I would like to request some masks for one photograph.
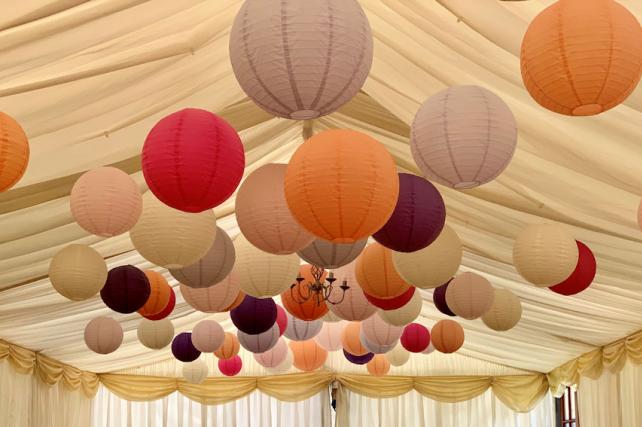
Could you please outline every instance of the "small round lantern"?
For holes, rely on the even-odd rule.
[[[218,359],[218,368],[221,373],[226,376],[235,376],[241,371],[242,367],[242,360],[237,354],[231,358],[227,359]]]
[[[237,331],[237,337],[241,346],[252,353],[262,353],[271,349],[276,345],[280,337],[279,328],[277,324],[274,324],[271,328],[264,332],[259,334],[247,334],[241,331]]]
[[[214,351],[215,358],[226,360],[232,358],[237,355],[240,349],[240,344],[235,334],[226,331],[225,336],[223,343],[218,350]]]
[[[149,315],[143,316],[147,319],[155,321],[161,320],[167,318],[173,311],[175,307],[176,301],[176,296],[174,290],[170,286],[170,298],[168,304],[158,313],[153,315]]]
[[[443,314],[453,317],[457,316],[448,306],[446,299],[446,293],[449,285],[452,279],[444,284],[434,289],[433,294],[433,302],[436,308]]]
[[[342,319],[350,321],[361,321],[367,319],[376,312],[377,308],[371,304],[357,281],[355,273],[356,261],[354,261],[334,271],[337,285],[341,286],[344,282],[350,287],[345,293],[342,301],[336,304],[329,304],[329,310]]]
[[[384,311],[389,310],[395,310],[402,307],[408,303],[416,292],[416,288],[414,286],[410,286],[406,291],[398,296],[392,298],[386,299],[378,298],[371,296],[366,293],[365,295],[369,302],[376,307],[377,307]]]
[[[301,265],[298,276],[304,279],[300,282],[295,282],[295,286],[285,291],[281,294],[281,298],[284,308],[291,314],[298,319],[310,321],[318,319],[322,317],[328,312],[328,308],[325,302],[318,303],[312,291],[308,289],[308,285],[315,282],[311,269],[312,265]],[[324,284],[328,273],[324,271],[321,277],[320,282]],[[339,288],[333,292],[341,292]]]
[[[423,299],[419,290],[417,290],[413,295],[410,301],[400,308],[393,310],[383,310],[378,313],[382,320],[391,325],[400,327],[409,324],[419,317],[423,306]]]
[[[359,356],[352,354],[344,349],[343,352],[345,358],[351,363],[357,365],[362,365],[366,364],[374,358],[374,353],[370,352],[368,352],[364,354]]]
[[[53,258],[49,267],[49,277],[52,285],[57,292],[66,298],[75,301],[85,300],[97,294],[103,287],[107,279],[108,273],[106,264],[103,258],[97,251],[86,245],[75,244],[71,244],[59,251]]]
[[[313,340],[309,340],[305,341],[290,341],[289,345],[293,355],[293,363],[296,368],[302,371],[313,371],[323,366],[327,358],[328,352]]]
[[[199,359],[195,360],[195,361],[184,364],[182,370],[182,374],[186,381],[192,384],[201,384],[207,377],[209,373],[207,364],[203,361]]]
[[[366,340],[370,343],[382,346],[389,346],[396,343],[400,338],[404,329],[403,327],[393,326],[385,322],[381,317],[379,313],[378,313],[361,323],[361,332]]]
[[[315,341],[322,347],[328,351],[331,352],[337,351],[342,349],[342,343],[341,341],[342,331],[346,323],[342,321],[337,323],[323,323],[321,330],[318,335],[314,336]]]
[[[410,357],[410,353],[399,343],[389,352],[385,354],[392,366],[400,367],[407,363]]]
[[[247,295],[239,306],[230,311],[230,316],[233,323],[239,330],[248,334],[259,334],[271,329],[276,322],[277,314],[276,303],[270,298],[260,299]]]
[[[333,243],[317,238],[309,245],[297,253],[302,259],[310,264],[327,269],[334,269],[345,266],[355,260],[365,247],[367,243],[367,239],[359,240],[353,243]]]
[[[369,373],[374,376],[384,376],[389,372],[390,368],[390,363],[385,355],[381,354],[376,354],[372,360],[368,362],[366,366]]]
[[[564,281],[556,285],[549,287],[550,290],[559,294],[568,296],[577,294],[583,291],[589,287],[593,281],[595,277],[597,267],[595,257],[589,247],[581,242],[576,241],[579,255],[577,264],[572,274]]]
[[[172,342],[174,335],[174,327],[172,323],[169,319],[163,319],[155,321],[143,318],[140,322],[137,329],[137,335],[140,342],[145,347],[156,350],[164,348]]]
[[[471,320],[476,319],[482,316],[489,310],[492,305],[494,297],[494,290],[490,282],[482,276],[469,272],[464,272],[453,279],[449,284],[446,293],[446,301],[449,308],[457,315],[465,319]]]
[[[196,349],[204,353],[212,353],[217,350],[222,346],[225,339],[225,334],[223,328],[216,321],[210,320],[202,320],[194,326],[191,337],[192,343]]]
[[[495,289],[493,302],[489,310],[482,317],[483,322],[491,329],[497,331],[506,331],[512,329],[518,323],[521,318],[522,312],[522,308],[520,299],[508,289]]]
[[[150,316],[158,314],[165,309],[169,303],[172,291],[171,287],[162,275],[152,270],[146,270],[144,273],[148,279],[150,286],[150,294],[144,305],[137,312],[143,316]]]
[[[396,297],[408,291],[410,285],[403,281],[395,269],[392,260],[392,251],[378,243],[374,243],[366,247],[362,254],[357,258],[355,272],[358,283],[367,295],[382,299],[388,299]]]
[[[88,348],[94,352],[100,354],[108,354],[113,352],[119,348],[123,340],[123,330],[119,323],[114,319],[107,317],[97,317],[89,322],[86,326],[84,332],[84,339]]]
[[[126,265],[113,268],[108,272],[108,276],[104,286],[100,292],[101,297],[106,306],[119,313],[131,313],[135,312],[143,307],[149,298],[151,291],[149,280],[144,272],[137,268],[131,265]]]
[[[279,339],[275,346],[269,350],[261,353],[254,353],[254,360],[262,366],[269,369],[273,369],[278,367],[280,365],[286,360],[289,353],[287,344],[284,339]]]
[[[443,353],[453,353],[459,350],[462,346],[464,342],[464,330],[458,323],[452,320],[447,319],[445,320],[440,320],[433,326],[431,335],[432,343],[436,350]]]
[[[235,303],[239,294],[240,284],[237,275],[234,270],[221,282],[206,288],[195,288],[180,284],[180,290],[186,303],[199,311],[207,313],[212,313],[229,311],[229,307]]]
[[[411,323],[404,328],[400,340],[403,347],[410,352],[416,353],[420,353],[426,349],[430,343],[430,331],[425,327],[417,323]]]
[[[191,333],[185,332],[179,334],[175,336],[172,342],[171,349],[172,353],[177,360],[184,362],[191,362],[197,359],[201,354],[199,350],[195,348],[192,342]]]
[[[288,314],[288,320],[286,329],[283,335],[287,338],[294,341],[305,341],[314,338],[321,330],[323,324],[322,320],[306,321],[298,319]]]
[[[341,340],[343,349],[349,353],[355,356],[362,356],[369,352],[363,345],[360,338],[361,328],[361,322],[349,322],[344,328],[342,332]]]
[[[7,191],[17,183],[22,177],[27,169],[30,153],[29,145],[27,137],[24,131],[18,122],[10,116],[0,111],[0,192]]]

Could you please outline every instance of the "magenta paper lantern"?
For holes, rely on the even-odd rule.
[[[383,354],[387,353],[393,349],[398,344],[398,340],[390,344],[386,345],[373,343],[367,340],[368,339],[364,336],[363,329],[360,333],[360,340],[363,346],[370,352],[376,354]]]
[[[270,298],[261,299],[246,295],[240,305],[230,311],[230,316],[233,323],[239,330],[248,334],[260,334],[272,328],[276,321],[277,315],[277,310],[275,302]]]
[[[297,252],[302,259],[312,265],[328,269],[335,269],[346,265],[355,260],[365,247],[367,243],[367,238],[351,243],[334,243],[321,239],[317,238],[309,245],[303,249]]]
[[[237,331],[237,337],[241,346],[252,353],[261,353],[272,349],[277,343],[280,337],[279,326],[275,323],[271,328],[264,332],[259,334],[247,334],[241,331]]]
[[[269,369],[273,369],[277,367],[283,363],[286,359],[288,355],[289,349],[284,339],[278,339],[276,345],[269,350],[261,353],[254,353],[254,359],[262,366]]]
[[[399,196],[393,213],[384,226],[373,235],[374,239],[384,246],[398,252],[413,252],[424,248],[431,244],[439,235],[445,224],[446,210],[443,199],[436,187],[424,178],[411,174],[399,173]]]
[[[415,323],[411,323],[405,327],[401,336],[400,341],[403,347],[410,352],[419,353],[424,351],[430,345],[430,333],[428,329],[422,325]]]
[[[367,341],[373,344],[378,345],[388,346],[397,342],[405,329],[403,327],[395,326],[388,324],[381,318],[379,314],[375,314],[375,315],[366,320],[361,323],[361,332]]]
[[[202,353],[193,345],[192,340],[191,333],[187,332],[183,332],[174,337],[172,342],[171,349],[173,354],[176,359],[182,362],[191,362],[197,359]]]
[[[245,167],[244,149],[238,133],[223,119],[208,111],[190,108],[173,113],[160,120],[152,129],[145,140],[142,151],[142,170],[146,181],[153,194],[166,205],[185,212],[200,212],[216,207],[231,196],[239,184]]]
[[[560,283],[548,288],[551,290],[559,294],[568,296],[577,294],[583,291],[589,287],[593,281],[596,274],[597,265],[595,257],[590,248],[581,242],[576,241],[579,253],[578,261],[575,270],[567,279]]]
[[[455,318],[456,314],[448,307],[446,300],[446,293],[449,284],[453,279],[444,284],[438,287],[433,290],[433,302],[436,308],[442,313]]]
[[[163,310],[156,314],[152,315],[142,315],[147,319],[156,321],[164,319],[168,317],[173,311],[175,307],[176,301],[176,296],[174,290],[170,286],[170,297],[169,301]]]
[[[406,291],[399,295],[395,297],[387,299],[379,298],[370,295],[366,293],[364,293],[369,302],[374,306],[379,308],[383,310],[395,310],[400,308],[406,305],[412,298],[417,289],[413,286],[410,286]]]
[[[336,323],[332,323],[324,322],[320,331],[319,334],[314,337],[315,341],[323,348],[330,352],[337,351],[342,349],[342,343],[341,339],[342,331],[345,325],[345,322],[341,321]]]
[[[370,352],[365,354],[361,356],[357,356],[352,354],[348,352],[344,349],[343,352],[345,358],[350,362],[357,365],[364,365],[374,358],[374,353]]]
[[[100,292],[101,297],[104,303],[111,309],[117,312],[126,314],[135,312],[144,306],[150,296],[151,290],[149,280],[143,271],[131,265],[126,265],[113,268],[108,273],[107,281]]]
[[[240,283],[237,275],[234,270],[222,281],[210,287],[202,288],[195,288],[180,284],[180,290],[186,303],[195,309],[202,312],[208,313],[225,312],[235,302],[240,290]]]
[[[335,277],[337,280],[334,284],[340,286],[345,281],[349,288],[345,293],[344,299],[339,304],[328,304],[329,310],[342,319],[350,321],[361,321],[367,319],[377,311],[377,307],[371,304],[360,286],[356,280],[355,271],[356,261],[354,261],[334,271]],[[331,295],[331,299],[336,298]]]
[[[229,359],[218,359],[218,366],[219,370],[223,375],[228,376],[235,376],[241,371],[242,367],[242,359],[237,355]]]
[[[307,321],[296,318],[288,313],[287,315],[288,321],[284,336],[293,341],[306,341],[312,339],[320,332],[324,322],[320,320]]]
[[[276,322],[278,325],[281,337],[283,335],[287,327],[288,323],[288,316],[285,310],[281,305],[277,304],[276,306],[277,310],[277,317]]]
[[[191,337],[192,343],[197,350],[206,353],[211,353],[220,348],[224,341],[225,335],[223,328],[216,321],[210,320],[203,320],[196,324],[192,331]]]

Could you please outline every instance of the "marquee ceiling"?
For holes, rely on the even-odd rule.
[[[0,196],[0,338],[34,349],[80,368],[99,372],[123,370],[175,374],[169,351],[152,352],[136,342],[137,315],[116,315],[126,329],[124,346],[112,355],[98,356],[85,348],[82,337],[83,327],[92,317],[109,313],[98,297],[82,302],[69,302],[53,291],[46,277],[49,259],[69,242],[91,244],[108,259],[109,267],[126,263],[150,267],[134,250],[127,234],[107,239],[89,235],[73,222],[68,206],[68,194],[79,173],[101,165],[114,164],[131,174],[145,191],[138,156],[147,131],[164,115],[185,107],[201,107],[224,115],[241,133],[247,156],[246,175],[267,162],[286,162],[302,140],[304,126],[318,130],[345,126],[368,133],[386,145],[401,170],[416,171],[408,145],[409,124],[420,104],[430,95],[452,84],[478,84],[495,92],[509,104],[519,123],[519,143],[513,162],[497,180],[482,187],[462,192],[440,187],[447,205],[448,223],[460,234],[466,250],[462,269],[483,273],[495,286],[510,288],[523,300],[524,314],[520,325],[506,333],[490,332],[480,321],[463,321],[467,340],[459,356],[430,355],[426,365],[414,361],[408,372],[505,373],[512,368],[545,372],[585,352],[642,329],[642,233],[636,225],[636,209],[642,193],[642,86],[622,105],[597,117],[566,117],[544,110],[532,101],[521,83],[518,58],[520,41],[529,21],[552,0],[507,1],[485,0],[360,0],[369,18],[375,38],[374,64],[361,94],[337,113],[308,123],[272,118],[249,102],[234,79],[228,57],[228,32],[241,0],[66,0],[30,0],[3,11],[0,21],[0,109],[19,119],[30,138],[32,156],[26,175],[15,189]],[[577,297],[564,297],[525,283],[512,268],[512,240],[526,224],[554,220],[568,225],[574,236],[591,247],[599,261],[595,285]],[[179,331],[188,330],[207,315],[196,312],[180,299],[172,318]],[[215,210],[221,226],[233,235],[238,234],[231,200]],[[421,321],[429,326],[443,317],[432,305],[430,291],[422,291],[425,301]],[[642,21],[642,3],[636,0],[621,0]],[[347,369],[346,365],[334,360],[332,368]],[[229,327],[227,315],[216,315]]]

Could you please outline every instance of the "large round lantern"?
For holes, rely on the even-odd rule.
[[[280,294],[283,305],[288,312],[298,319],[310,321],[318,319],[324,316],[328,311],[328,307],[324,301],[317,301],[316,295],[309,287],[310,284],[314,284],[316,279],[314,278],[311,265],[301,265],[299,272],[299,277],[303,280],[294,284],[294,286]],[[320,278],[320,281],[323,285],[327,276],[327,272],[323,271]],[[337,288],[334,292],[341,292]]]
[[[490,282],[483,277],[477,274],[469,272],[464,272],[453,279],[449,284],[446,293],[446,301],[449,308],[457,315],[465,319],[471,320],[479,318],[487,312],[492,305],[494,297],[494,290]]]
[[[395,270],[392,260],[392,251],[378,243],[374,243],[366,247],[362,253],[357,259],[355,272],[358,283],[366,294],[381,299],[388,299],[396,297],[408,291],[410,285],[403,280]]]
[[[371,352],[368,352],[362,355],[355,355],[349,352],[344,349],[343,352],[344,356],[350,363],[358,365],[364,365],[366,364],[374,358],[375,354]]]
[[[399,343],[389,352],[385,354],[392,366],[396,366],[397,367],[402,366],[407,363],[410,357],[410,353],[403,347],[401,343]]]
[[[186,303],[199,311],[207,313],[212,313],[228,311],[230,306],[235,302],[239,294],[240,285],[237,274],[233,270],[222,282],[206,288],[195,288],[180,284],[180,290]]]
[[[245,179],[240,187],[235,200],[235,213],[240,230],[248,241],[258,248],[266,252],[278,255],[291,254],[309,245],[315,237],[304,229],[293,217],[286,202],[284,190],[286,164],[266,164],[254,171]]]
[[[407,350],[414,353],[419,353],[425,350],[430,345],[430,331],[425,327],[417,323],[411,323],[404,328],[400,340],[403,347]]]
[[[431,341],[436,350],[443,353],[453,353],[460,349],[464,342],[464,331],[460,324],[452,320],[447,319],[438,321],[432,328]]]
[[[461,263],[463,252],[462,243],[453,229],[446,224],[438,237],[428,246],[418,251],[409,253],[393,252],[392,257],[395,270],[404,281],[419,288],[425,289],[436,288],[451,279],[456,273]]]
[[[242,360],[237,354],[231,358],[227,359],[218,359],[218,368],[221,373],[226,376],[235,376],[241,371],[242,367]]]
[[[168,317],[173,311],[175,307],[176,301],[176,296],[174,290],[170,287],[170,298],[167,304],[159,313],[151,315],[147,315],[143,316],[147,319],[155,321],[164,319]]]
[[[204,353],[211,353],[219,349],[223,343],[225,338],[225,334],[223,329],[220,324],[213,320],[202,320],[194,326],[191,337],[192,343],[196,349]]]
[[[369,352],[367,348],[365,348],[361,341],[360,337],[361,331],[361,322],[350,322],[343,329],[341,338],[342,344],[343,349],[349,353],[355,356],[360,356],[364,355]]]
[[[578,253],[579,251],[578,261],[574,271],[569,277],[559,284],[549,287],[550,290],[559,294],[568,296],[577,294],[588,288],[595,278],[597,266],[595,257],[589,247],[581,242],[577,241]]]
[[[271,328],[264,332],[259,334],[248,334],[241,331],[237,331],[237,337],[241,346],[252,353],[262,353],[271,349],[276,345],[279,340],[280,336],[278,324],[275,323]]]
[[[70,209],[73,217],[82,228],[93,234],[105,237],[112,237],[129,231],[137,222],[142,212],[142,197],[135,181],[126,173],[114,167],[101,167],[84,173],[75,183],[70,193]]]
[[[276,324],[277,312],[276,305],[271,298],[260,299],[247,295],[239,306],[230,311],[230,316],[233,323],[239,330],[248,334],[259,334],[268,330]]]
[[[382,320],[391,325],[400,327],[409,324],[419,317],[423,306],[423,299],[420,291],[418,289],[413,295],[410,301],[400,308],[392,310],[383,310],[378,313]]]
[[[357,94],[369,73],[373,57],[373,40],[367,17],[356,0],[347,0],[332,4],[327,0],[308,0],[304,3],[290,0],[248,0],[243,4],[233,24],[230,36],[229,51],[234,74],[246,94],[258,105],[271,114],[281,117],[298,120],[311,119],[329,114],[345,104]]]
[[[385,355],[381,354],[376,354],[372,360],[368,362],[366,366],[369,373],[374,376],[384,376],[389,372],[390,368],[390,363]]]
[[[149,316],[158,314],[165,309],[171,298],[172,288],[161,274],[152,270],[146,270],[144,273],[148,279],[150,286],[150,294],[144,305],[137,312],[143,316]]]
[[[436,187],[424,178],[411,174],[399,173],[399,193],[396,206],[391,216],[383,227],[373,235],[374,239],[387,248],[400,252],[413,252],[424,248],[432,243],[441,232],[445,224],[446,210],[443,199]]]
[[[223,343],[218,350],[214,351],[214,355],[219,359],[228,359],[232,358],[237,355],[240,349],[240,344],[235,334],[226,331],[225,336]]]
[[[201,109],[185,109],[164,117],[149,131],[142,150],[142,170],[146,181],[153,194],[165,204],[181,211],[194,213],[208,210],[220,204],[230,197],[236,189],[242,177],[245,165],[244,149],[238,133],[226,121],[212,113]]]
[[[266,368],[271,369],[275,368],[282,364],[286,359],[288,355],[289,351],[287,344],[284,339],[279,339],[275,346],[271,348],[271,349],[261,353],[255,353],[254,358],[260,365]]]
[[[172,342],[174,335],[174,327],[172,323],[169,319],[163,319],[155,321],[144,318],[140,322],[137,329],[137,335],[140,342],[145,347],[156,350],[164,348]]]
[[[49,267],[49,276],[51,283],[55,290],[63,296],[73,301],[78,301],[85,300],[97,294],[102,288],[107,280],[108,272],[106,264],[103,258],[97,251],[86,245],[75,244],[71,244],[62,249],[53,257]]]
[[[642,53],[640,49],[642,30],[635,16],[619,3],[611,0],[597,0],[589,2],[578,0],[559,0],[541,12],[530,24],[523,39],[521,49],[521,71],[524,84],[531,95],[541,106],[557,113],[574,116],[595,115],[614,107],[623,102],[635,88],[642,72]]]
[[[298,273],[300,265],[299,257],[295,254],[283,255],[277,255],[262,251],[250,243],[243,235],[239,235],[235,240],[236,257],[235,270],[238,274],[242,290],[248,295],[259,298],[276,296],[286,290],[294,283]]]
[[[27,168],[30,152],[28,140],[24,131],[18,122],[10,116],[0,111],[0,192],[4,192],[14,186],[23,176]]]
[[[342,344],[341,339],[342,331],[346,323],[342,321],[337,323],[328,323],[324,322],[322,326],[321,331],[314,338],[317,343],[325,349],[330,352],[337,351],[342,349]]]
[[[313,340],[309,340],[305,341],[290,341],[289,345],[293,355],[293,363],[296,368],[303,371],[312,371],[322,367],[327,358],[328,352]]]
[[[179,269],[171,269],[170,272],[174,278],[184,285],[195,288],[202,288],[211,286],[219,283],[225,279],[231,272],[235,261],[235,249],[232,241],[225,231],[217,226],[216,236],[214,242],[211,247],[205,255],[195,263]]]
[[[192,342],[191,333],[187,332],[183,332],[175,336],[172,342],[171,349],[172,353],[177,360],[184,362],[191,362],[197,359],[202,353],[194,346]]]
[[[316,236],[333,243],[352,243],[367,237],[381,228],[386,222],[394,210],[399,190],[399,182],[394,161],[383,145],[366,135],[355,131],[334,129],[319,133],[309,139],[297,149],[291,159],[286,172],[285,183],[285,195],[290,210],[299,223]]]
[[[284,335],[287,338],[294,341],[305,341],[314,338],[321,330],[323,323],[321,320],[307,321],[301,320],[288,314],[287,326]]]
[[[340,287],[344,282],[350,288],[345,291],[344,298],[339,303],[329,305],[329,310],[342,319],[350,321],[361,321],[367,319],[376,312],[377,308],[371,304],[357,281],[355,273],[356,261],[354,261],[334,271],[336,282]]]
[[[516,326],[521,318],[522,312],[522,308],[520,299],[508,289],[495,289],[493,302],[490,308],[482,317],[483,322],[491,329],[497,331],[506,331]]]
[[[113,352],[119,348],[123,340],[123,330],[119,323],[114,319],[107,317],[97,317],[89,322],[86,326],[84,332],[84,339],[87,347],[96,353],[101,354],[108,354]]]
[[[113,268],[108,273],[107,279],[100,293],[103,302],[111,309],[120,313],[132,313],[142,308],[149,298],[151,291],[149,280],[144,272],[137,268],[131,265],[126,265]]]
[[[165,205],[148,192],[143,198],[143,211],[138,223],[130,230],[130,238],[136,250],[147,260],[159,266],[175,269],[190,265],[196,262],[204,256],[212,246],[216,236],[216,220],[213,211],[209,210],[195,214],[187,213],[174,209]]]
[[[574,271],[578,261],[579,253],[576,242],[573,238],[562,226],[552,223],[531,225],[521,231],[514,242],[513,251],[513,263],[519,274],[527,281],[539,287],[547,287],[558,284],[568,278]]]
[[[448,287],[452,279],[444,284],[434,289],[433,294],[433,302],[436,308],[443,314],[453,317],[457,316],[448,306],[446,299],[446,295]]]
[[[361,325],[361,332],[366,340],[374,345],[387,346],[395,344],[400,338],[404,329],[403,327],[394,326],[387,323],[382,319],[379,313],[360,323]]]
[[[430,180],[457,189],[472,188],[493,180],[506,168],[514,153],[517,141],[517,126],[513,114],[501,98],[486,89],[476,86],[454,86],[441,91],[429,98],[419,109],[412,123],[410,141],[412,155],[421,172]]]
[[[369,302],[376,307],[377,307],[384,311],[389,310],[395,310],[402,307],[408,303],[412,298],[416,292],[416,288],[414,286],[410,286],[406,291],[398,296],[392,298],[386,299],[378,298],[371,296],[366,293],[365,295]]]
[[[346,265],[355,260],[365,247],[367,243],[367,239],[358,240],[352,243],[334,243],[321,239],[316,238],[310,245],[299,251],[298,255],[305,261],[313,265],[327,269],[335,269]]]
[[[203,361],[199,359],[192,362],[185,363],[182,368],[182,374],[186,381],[192,384],[201,384],[207,377],[209,373],[207,364]]]

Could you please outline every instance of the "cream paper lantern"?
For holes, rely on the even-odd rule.
[[[517,141],[517,124],[511,111],[504,101],[489,90],[476,86],[454,86],[441,91],[429,98],[418,110],[411,127],[410,144],[413,158],[425,177],[432,181],[457,189],[472,188],[493,180],[506,168],[514,153]]]
[[[337,287],[342,285],[344,281],[350,287],[345,293],[342,301],[335,304],[328,304],[329,311],[342,319],[350,321],[362,321],[372,316],[378,309],[369,302],[356,279],[355,271],[356,261],[354,261],[334,271]],[[338,293],[338,289],[334,291]]]
[[[121,325],[114,319],[107,317],[97,317],[89,322],[86,326],[84,332],[84,339],[87,347],[96,353],[101,354],[108,354],[113,352],[119,348],[123,340],[123,331]]]
[[[88,299],[100,292],[106,281],[108,273],[106,264],[102,256],[95,250],[88,246],[79,244],[71,244],[62,249],[53,257],[49,267],[49,277],[52,285],[57,292],[63,296],[73,301],[79,301]]]
[[[296,120],[311,119],[329,114],[345,104],[359,92],[368,74],[373,60],[373,39],[367,17],[356,0],[344,0],[337,2],[326,0],[247,0],[240,9],[231,30],[229,47],[230,57],[234,73],[240,85],[248,96],[258,105],[271,114]]]
[[[180,291],[186,303],[199,311],[207,313],[214,313],[227,311],[231,305],[235,302],[239,294],[240,284],[238,276],[234,270],[223,281],[215,285],[205,288],[193,288],[180,283]]]
[[[196,349],[204,353],[211,353],[219,349],[223,343],[225,338],[224,330],[219,323],[213,320],[202,320],[193,327],[191,337],[192,343]]]
[[[195,361],[183,364],[182,374],[186,381],[192,384],[200,384],[208,377],[209,371],[206,362],[200,359],[195,360]]]
[[[470,272],[464,272],[453,279],[448,286],[446,293],[446,301],[449,308],[457,315],[465,319],[471,320],[479,318],[489,310],[493,302],[494,296],[494,290],[490,282],[480,275]]]
[[[389,352],[385,354],[388,360],[392,366],[400,367],[407,363],[410,357],[410,353],[399,343]]]
[[[562,282],[572,274],[577,264],[579,255],[577,244],[573,237],[560,225],[552,223],[530,225],[518,234],[513,247],[513,263],[519,274],[527,281],[539,287],[549,287]]]
[[[497,331],[506,331],[511,329],[519,323],[522,313],[522,307],[520,299],[514,293],[507,289],[495,289],[493,303],[488,311],[482,317],[483,322],[491,329]]]
[[[151,320],[144,318],[139,322],[137,330],[137,335],[140,343],[147,348],[158,350],[166,347],[172,342],[175,330],[173,325],[170,319],[166,318],[159,320]]]
[[[300,260],[296,254],[276,255],[265,252],[252,245],[243,235],[239,235],[234,242],[236,253],[235,270],[239,276],[241,290],[251,296],[258,298],[273,297],[287,290],[296,280],[300,266]]]
[[[216,236],[216,218],[212,210],[208,210],[198,213],[188,213],[174,209],[164,204],[154,197],[149,191],[143,198],[143,211],[139,220],[130,232],[130,238],[136,250],[147,260],[159,266],[174,269],[181,268],[193,264],[203,257],[211,248]]]
[[[305,341],[314,338],[321,330],[323,326],[323,322],[319,319],[311,321],[307,321],[299,319],[287,313],[287,324],[284,336],[289,339],[295,341]]]
[[[463,251],[462,243],[454,230],[446,224],[437,239],[427,247],[414,252],[392,252],[392,258],[395,269],[404,281],[422,289],[431,289],[442,285],[450,280],[457,272],[462,261]]]
[[[342,349],[342,344],[341,339],[342,331],[346,323],[345,321],[341,321],[337,323],[326,323],[324,322],[320,332],[314,338],[319,345],[327,350],[327,351],[332,352],[337,351]]]
[[[317,238],[309,245],[297,253],[305,261],[312,265],[322,267],[326,269],[335,269],[348,264],[355,260],[365,247],[367,243],[367,239],[359,240],[353,243],[334,243],[321,239]]]
[[[378,313],[361,323],[361,333],[363,333],[365,339],[372,344],[383,346],[388,346],[399,341],[404,329],[403,327],[394,326],[387,323],[381,318],[380,313]]]
[[[397,309],[391,310],[381,310],[376,314],[385,322],[394,326],[401,327],[409,324],[419,317],[423,304],[423,299],[420,291],[418,290],[414,292],[414,293],[409,302]]]

